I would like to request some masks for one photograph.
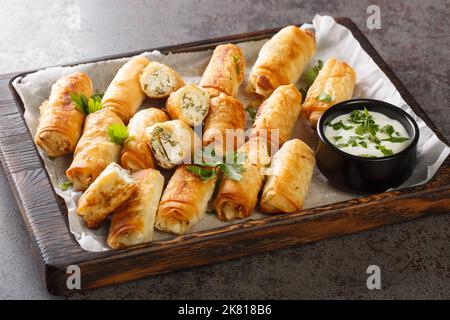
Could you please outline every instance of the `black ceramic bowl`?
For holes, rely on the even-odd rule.
[[[389,103],[377,100],[365,99],[354,99],[345,101],[335,105],[327,110],[320,118],[317,125],[317,131],[319,136],[319,140],[316,151],[317,165],[321,172],[332,184],[345,189],[363,192],[379,192],[399,185],[405,181],[411,174],[415,167],[417,155],[417,145],[419,137],[419,130],[417,125],[413,118],[403,110]],[[338,116],[349,113],[354,110],[363,110],[365,106],[370,111],[378,112],[398,121],[404,126],[410,138],[411,142],[405,149],[398,153],[386,157],[374,158],[361,157],[349,154],[342,151],[336,147],[325,137],[324,130],[324,126],[328,120],[332,120]]]

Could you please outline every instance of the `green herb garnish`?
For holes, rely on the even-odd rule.
[[[250,117],[253,123],[254,119],[255,120],[258,109],[258,108],[248,106],[246,109],[246,110]]]
[[[84,114],[86,115],[92,113],[93,113],[101,109],[102,109],[101,101],[104,94],[98,91],[94,94],[88,99],[83,93],[79,94],[73,92],[71,93],[70,94],[71,101],[75,104],[76,108]]]
[[[327,122],[327,125],[331,126],[334,129],[332,130],[337,130],[341,129],[348,130],[354,127],[350,126],[346,126],[341,120],[339,121],[335,123],[331,123],[331,121]]]
[[[232,58],[235,64],[236,68],[236,72],[239,77],[240,74],[240,68],[239,61],[241,57],[240,56],[236,56],[232,55]]]
[[[380,140],[382,141],[386,141],[394,143],[400,143],[409,140],[409,138],[403,137],[401,137],[399,132],[395,131],[395,130],[392,125],[386,125],[381,128],[380,132],[387,134],[390,137],[388,138]],[[395,137],[393,136],[394,134],[398,136]]]
[[[306,71],[304,78],[306,84],[308,88],[312,85],[316,78],[319,72],[322,68],[323,66],[323,62],[322,60],[318,60],[317,65],[313,67]]]
[[[387,125],[383,126],[380,130],[381,133],[384,133],[390,136],[392,136],[395,132],[395,131],[392,125]]]
[[[342,139],[342,136],[334,136],[333,139],[334,137],[335,141],[339,141],[338,140]]]
[[[391,138],[383,139],[382,140],[382,141],[386,141],[394,143],[399,143],[409,140],[409,138],[401,137],[389,137]]]
[[[382,152],[385,156],[388,156],[393,154],[393,151],[380,144],[381,145],[377,145],[376,148],[377,149]]]
[[[125,125],[116,123],[115,124],[111,124],[108,128],[108,135],[111,141],[117,144],[122,145],[128,137],[128,133],[127,128]]]
[[[197,175],[204,181],[207,181],[213,178],[217,175],[214,169],[202,167],[203,166],[188,166],[187,169],[188,171]]]
[[[67,191],[68,189],[68,188],[72,187],[73,183],[70,181],[67,181],[60,183],[58,187],[59,187],[59,189],[63,191]]]
[[[330,102],[332,101],[332,97],[326,93],[324,92],[323,92],[318,96],[317,95],[316,99],[323,102]]]
[[[239,181],[241,180],[242,176],[241,174],[245,171],[244,165],[238,162],[240,153],[233,153],[232,156],[227,157],[224,159],[228,159],[232,158],[232,163],[224,163],[223,159],[217,162],[210,160],[215,157],[215,152],[216,151],[212,150],[209,156],[203,156],[207,159],[203,163],[196,165],[202,167],[212,167],[212,168],[216,167],[220,169],[226,177],[232,180]],[[205,176],[209,176],[210,172],[208,171],[203,173],[197,169],[192,169],[191,173],[192,172],[200,176],[200,177]],[[206,169],[209,170],[215,170],[211,169]],[[194,165],[190,167],[195,167]]]
[[[376,156],[368,154],[361,154],[357,156],[363,157],[370,158],[376,158]]]

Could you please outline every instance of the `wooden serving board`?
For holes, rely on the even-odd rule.
[[[448,213],[450,209],[450,158],[446,159],[432,180],[426,184],[304,210],[298,213],[273,216],[258,220],[249,220],[224,227],[180,236],[170,240],[163,240],[119,250],[95,253],[82,250],[69,230],[66,210],[59,197],[55,194],[46,170],[23,118],[23,104],[10,84],[13,79],[28,73],[0,75],[0,159],[33,242],[38,268],[45,286],[50,293],[59,295],[74,292],[67,288],[67,266],[78,265],[81,270],[81,289],[89,289],[196,266],[210,264],[271,250],[357,232],[385,225],[413,219],[429,214]],[[347,18],[337,18],[336,21],[350,29],[357,40],[394,84],[403,98],[411,107],[435,132],[441,140],[445,139],[411,95],[353,22]],[[156,49],[164,53],[194,51],[210,49],[221,43],[239,42],[269,38],[280,29],[272,29]],[[126,54],[79,62],[83,63],[130,56],[140,53],[140,51]]]

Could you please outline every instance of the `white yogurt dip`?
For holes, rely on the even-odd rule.
[[[378,158],[387,156],[398,153],[406,148],[410,143],[410,138],[405,128],[399,121],[392,119],[381,113],[365,110],[355,110],[350,113],[338,116],[332,120],[325,123],[324,129],[325,137],[335,146],[344,152],[357,156]]]

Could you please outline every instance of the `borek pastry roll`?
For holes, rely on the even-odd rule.
[[[102,172],[98,177],[81,196],[78,203],[77,214],[83,218],[89,228],[98,228],[104,220],[130,197],[134,193],[137,186],[127,170],[123,169],[116,163],[110,163]]]
[[[193,127],[202,123],[208,112],[210,104],[210,98],[208,92],[193,84],[185,85],[171,94],[166,102],[166,108],[169,114],[172,119],[178,119]]]
[[[121,118],[123,122],[127,124],[131,117],[135,114],[145,97],[145,93],[141,89],[139,78],[142,71],[149,63],[149,60],[143,56],[135,56],[121,67],[108,87],[103,97],[102,102],[103,108],[109,109],[115,113]]]
[[[153,98],[165,98],[169,96],[169,94],[183,86],[184,86],[184,82],[175,70],[164,64],[152,61],[144,68],[140,77],[140,82],[142,90],[148,97]]]
[[[236,99],[221,93],[219,96],[212,98],[209,112],[204,124],[203,144],[204,148],[213,143],[216,144],[214,149],[222,150],[223,154],[235,151],[245,140],[245,113],[244,106]]]
[[[209,63],[200,81],[200,86],[206,89],[212,97],[218,96],[221,92],[229,96],[235,97],[239,86],[243,81],[245,69],[245,58],[240,48],[233,44],[224,44],[216,47]]]
[[[132,176],[137,185],[137,189],[131,197],[115,211],[112,216],[108,239],[108,245],[114,249],[143,243],[151,241],[153,238],[155,218],[163,188],[164,178],[159,171],[152,169],[147,169],[136,172]]]
[[[265,139],[253,138],[248,141],[238,150],[238,154],[245,154],[245,159],[243,163],[244,170],[239,181],[233,180],[227,177],[223,176],[214,205],[219,219],[224,220],[230,220],[238,218],[245,218],[250,216],[257,203],[258,198],[258,194],[262,186],[264,179],[264,172],[265,168],[270,162],[267,145]]]
[[[262,103],[259,108],[251,131],[250,136],[257,136],[266,137],[269,143],[281,145],[290,138],[301,110],[301,106],[302,98],[301,94],[293,84],[280,86],[276,89],[269,98]]]
[[[312,177],[315,164],[315,159],[314,152],[304,143],[298,139],[287,141],[275,155],[272,160],[271,166],[268,172],[270,173],[264,186],[260,202],[260,207],[263,212],[271,213],[288,212],[295,212],[301,210],[303,207],[305,197],[308,191],[309,185]]]
[[[303,105],[303,110],[302,112],[306,118],[310,121],[311,127],[315,129],[319,118],[329,107],[338,103],[352,98],[356,80],[356,73],[349,65],[342,61],[332,58],[327,60],[323,67],[320,71],[315,80],[309,89]]]
[[[45,151],[48,156],[57,157],[73,152],[78,141],[81,135],[83,124],[85,117],[84,113],[75,106],[70,97],[70,93],[83,94],[88,98],[92,95],[93,88],[91,80],[85,73],[80,72],[76,72],[61,78],[55,82],[52,87],[49,99],[42,104],[40,108],[40,116],[39,123],[35,137],[35,143]]]
[[[90,114],[85,119],[84,131],[75,149],[72,163],[66,172],[67,177],[73,184],[74,189],[78,191],[86,190],[88,187],[111,162],[119,162],[121,146],[111,141],[108,135],[108,129],[110,125],[115,124],[123,125],[122,120],[114,113],[106,108]]]
[[[316,52],[316,46],[314,36],[310,33],[295,26],[288,26],[282,29],[267,42],[263,46],[253,67],[249,77],[249,83],[247,89],[248,92],[257,94],[265,98],[269,97],[274,90],[280,85],[291,84],[298,81],[305,68],[313,56]]]
[[[191,158],[195,146],[199,144],[197,140],[198,138],[190,126],[179,120],[173,120],[160,123],[156,123],[145,130],[145,138],[159,166],[166,169],[172,168],[186,160]]]
[[[145,137],[145,129],[156,123],[168,121],[169,119],[165,112],[159,109],[153,108],[145,109],[138,112],[132,117],[128,125],[128,131],[129,137],[126,141],[122,150],[121,157],[121,163],[122,167],[133,172],[143,169],[152,168],[156,166],[155,161]]]
[[[182,234],[204,217],[208,203],[214,191],[217,175],[205,181],[198,175],[190,171],[190,168],[195,166],[182,165],[177,168],[174,174],[171,178],[162,196],[156,218],[156,228],[160,230],[177,234]]]

